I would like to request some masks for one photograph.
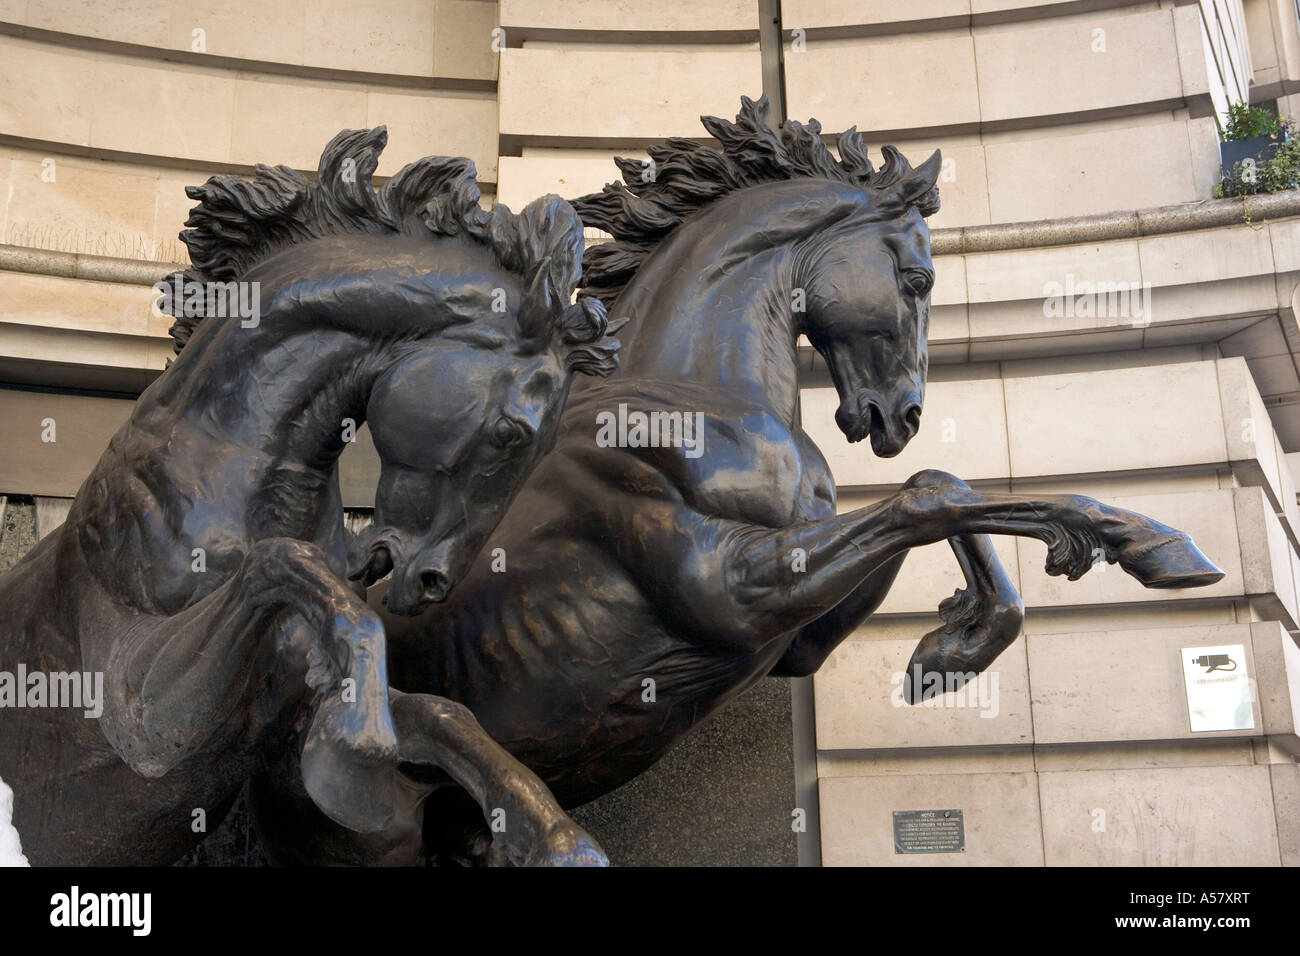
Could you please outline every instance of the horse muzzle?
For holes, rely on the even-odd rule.
[[[882,458],[894,457],[902,451],[919,430],[922,408],[919,393],[910,390],[904,393],[894,403],[886,403],[881,395],[871,390],[863,390],[842,402],[835,414],[836,423],[851,444],[870,437],[873,453]]]

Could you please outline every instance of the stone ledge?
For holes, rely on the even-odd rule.
[[[71,49],[109,53],[147,61],[221,69],[239,73],[255,73],[286,76],[310,80],[327,80],[372,86],[427,90],[496,92],[496,80],[483,78],[362,71],[235,56],[193,52],[179,48],[159,47],[99,37],[38,28],[0,20],[0,35]]]
[[[941,256],[1070,245],[1194,231],[1300,216],[1300,190],[1286,190],[1277,193],[1226,199],[1215,199],[1128,211],[1120,211],[1088,216],[937,229],[931,233],[931,255]],[[86,261],[95,260],[95,274],[75,277],[152,285],[160,272],[183,267],[172,263],[82,255]],[[43,261],[42,256],[67,256],[71,254],[0,244],[0,269],[65,276],[72,275],[57,257]]]

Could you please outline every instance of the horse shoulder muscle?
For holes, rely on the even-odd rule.
[[[792,431],[774,415],[763,411],[750,411],[732,419],[705,417],[702,453],[696,458],[684,458],[685,478],[682,488],[683,497],[692,507],[704,514],[770,527],[786,527],[799,517],[800,490],[805,483],[801,450]]]

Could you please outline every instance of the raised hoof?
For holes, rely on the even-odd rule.
[[[609,860],[596,840],[570,820],[566,820],[562,823],[554,825],[531,851],[525,865],[540,867],[609,867]]]
[[[948,629],[940,628],[925,635],[918,644],[908,663],[902,687],[904,699],[910,704],[921,703],[926,687],[941,686],[945,692],[959,689],[988,667],[1013,640],[994,639],[988,631],[978,631],[972,639],[966,629]],[[930,675],[937,675],[938,685]]]
[[[376,832],[388,826],[392,821],[397,794],[396,743],[394,738],[391,748],[384,746],[359,747],[346,741],[337,730],[325,707],[320,707],[308,731],[301,757],[302,779],[307,793],[320,810],[341,826],[360,833]]]
[[[974,676],[982,672],[1019,636],[1023,623],[1023,604],[1015,593],[1000,594],[996,604],[986,607],[972,590],[958,589],[952,597],[941,603],[939,612],[945,623],[921,638],[910,659],[904,675],[903,698],[910,704],[921,703],[926,687],[935,687],[935,677],[946,691],[960,689]]]
[[[1221,580],[1226,574],[1206,557],[1186,534],[1178,533],[1160,537],[1154,542],[1134,542],[1118,552],[1118,562],[1123,569],[1146,587],[1157,589],[1191,588],[1209,586]]]

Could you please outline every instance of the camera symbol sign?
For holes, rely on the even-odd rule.
[[[1251,729],[1255,727],[1253,704],[1252,683],[1249,678],[1244,644],[1221,646],[1182,648],[1181,652],[1190,723],[1192,732],[1206,732]]]

